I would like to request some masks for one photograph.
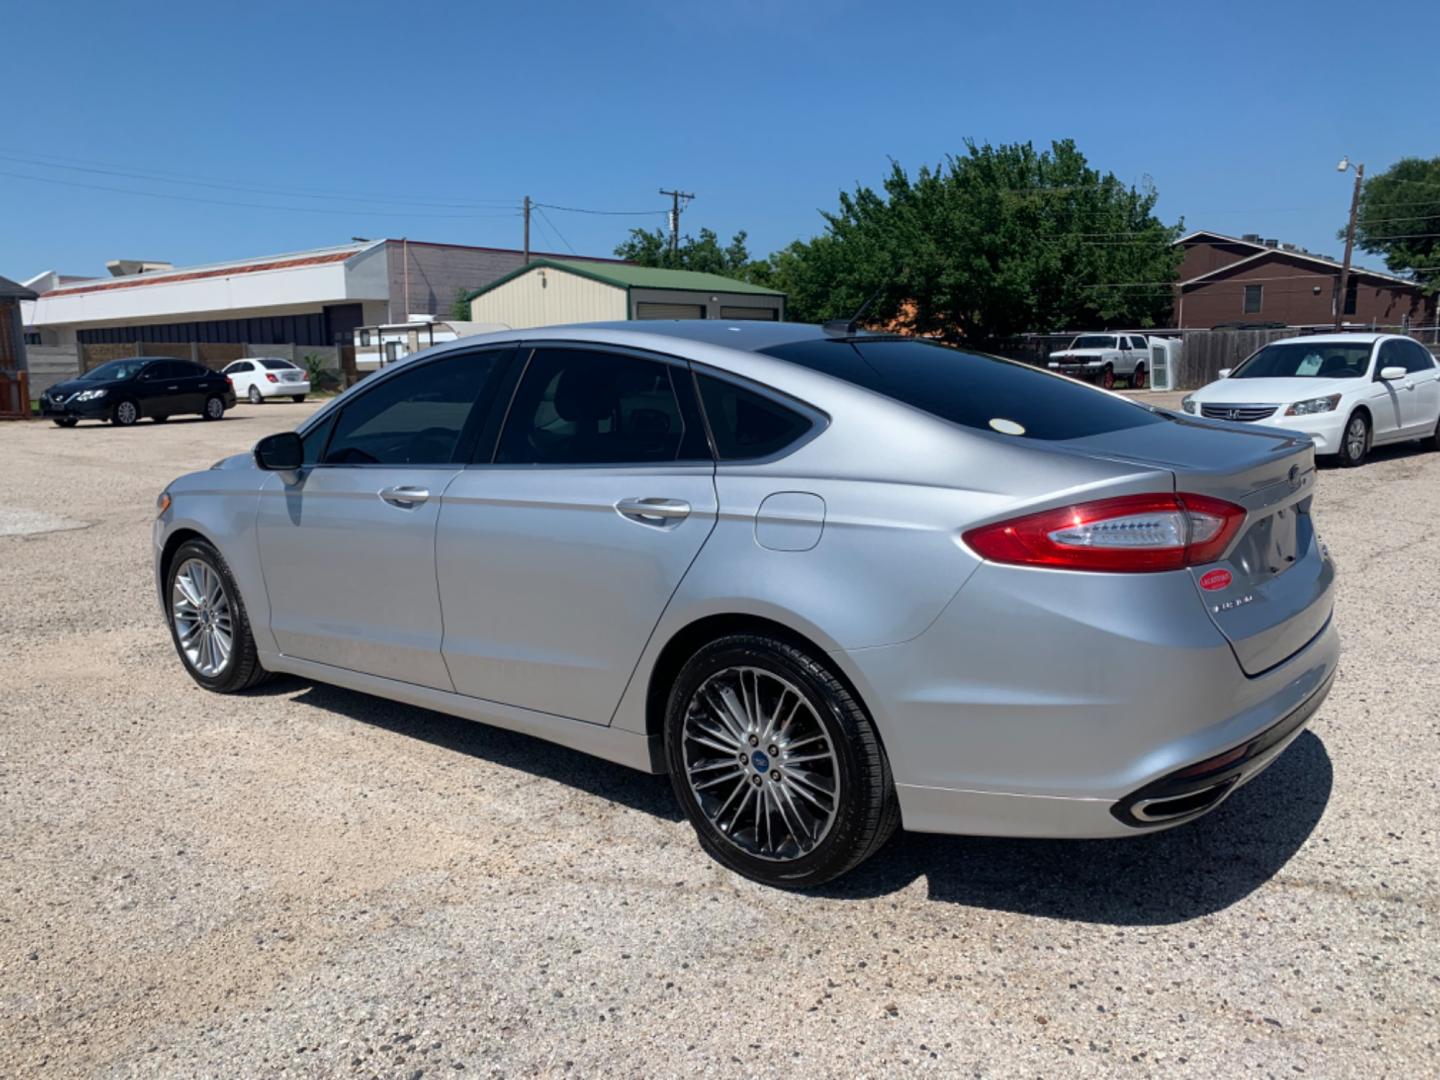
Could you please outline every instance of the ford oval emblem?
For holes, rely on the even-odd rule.
[[[1200,579],[1201,588],[1210,591],[1218,591],[1228,588],[1232,582],[1232,573],[1225,569],[1215,569],[1204,574]]]

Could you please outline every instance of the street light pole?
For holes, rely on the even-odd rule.
[[[1349,215],[1343,259],[1339,283],[1339,292],[1335,302],[1334,329],[1338,331],[1342,329],[1344,310],[1346,302],[1359,203],[1364,173],[1364,164],[1355,164],[1355,178]],[[1349,158],[1345,156],[1337,166],[1338,171],[1344,172],[1350,168]]]

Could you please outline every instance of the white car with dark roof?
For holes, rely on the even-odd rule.
[[[253,357],[235,361],[224,368],[223,373],[231,382],[238,397],[244,397],[252,404],[261,404],[268,398],[289,397],[298,402],[302,402],[310,391],[308,372],[287,360],[270,357]]]

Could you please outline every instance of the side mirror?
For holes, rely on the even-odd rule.
[[[1218,373],[1218,378],[1228,378],[1233,369],[1231,368],[1221,368]]]
[[[304,447],[299,435],[294,432],[281,432],[264,437],[255,445],[253,453],[257,466],[264,471],[296,471],[303,467]]]
[[[1379,373],[1380,379],[1384,381],[1395,381],[1402,380],[1408,374],[1407,369],[1402,366],[1386,366],[1381,369]]]

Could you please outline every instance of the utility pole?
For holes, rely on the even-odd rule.
[[[1355,164],[1355,179],[1350,208],[1343,259],[1339,283],[1339,294],[1336,299],[1335,308],[1334,329],[1338,331],[1342,329],[1350,273],[1352,254],[1358,214],[1358,206],[1364,174],[1364,164]],[[1348,157],[1343,159],[1338,167],[1339,171],[1346,171],[1350,166]]]
[[[670,229],[671,235],[670,250],[673,257],[678,255],[679,221],[681,210],[680,200],[684,199],[687,203],[695,197],[693,193],[688,193],[677,190],[660,189],[659,194],[672,196],[672,210],[670,214]]]
[[[523,205],[524,229],[524,264],[528,265],[530,261],[530,227],[532,202],[530,197],[525,195]]]

